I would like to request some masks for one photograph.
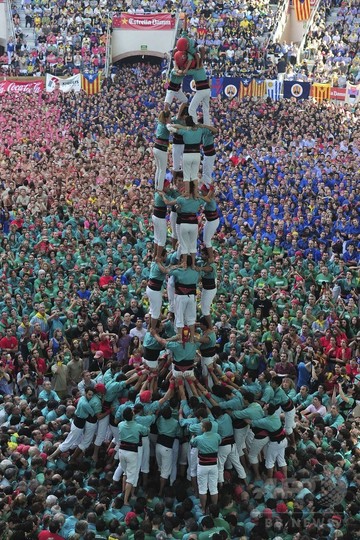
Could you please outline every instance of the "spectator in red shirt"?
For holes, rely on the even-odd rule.
[[[104,333],[100,334],[100,338],[99,351],[103,352],[103,355],[106,361],[107,360],[112,359],[114,355],[117,351],[116,341],[119,337],[115,334],[113,334],[102,332]]]
[[[1,348],[3,352],[14,354],[18,351],[18,342],[17,338],[13,335],[12,331],[9,327],[8,329],[7,327],[5,336],[0,340],[0,348]]]
[[[108,267],[104,269],[104,275],[100,277],[99,281],[99,285],[101,289],[107,289],[110,283],[114,281],[114,279],[110,274],[110,270]]]
[[[345,364],[350,361],[350,360],[352,356],[352,352],[351,348],[347,346],[347,341],[343,339],[342,339],[340,343],[340,347],[337,348],[336,353],[336,361]]]
[[[60,531],[61,526],[60,522],[59,522],[55,520],[51,520],[48,525],[49,529],[40,531],[38,535],[38,540],[64,540],[64,537],[63,537],[57,533]]]
[[[354,357],[352,358],[351,358],[349,363],[345,366],[347,375],[349,376],[351,381],[353,381],[356,375],[360,374],[360,368],[356,358]]]
[[[330,329],[327,329],[324,336],[320,337],[319,342],[319,343],[323,349],[325,349],[330,345],[330,341],[332,336],[331,331]]]

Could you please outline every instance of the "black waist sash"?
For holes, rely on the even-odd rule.
[[[276,442],[278,443],[284,440],[286,436],[285,432],[282,426],[279,429],[273,432],[269,432],[269,437],[271,442]]]
[[[217,451],[213,453],[205,454],[199,453],[198,456],[199,461],[199,465],[208,466],[217,465],[217,460],[218,456]]]
[[[183,284],[176,282],[175,285],[175,293],[178,295],[196,295],[196,285],[194,284]]]
[[[153,215],[159,218],[164,219],[166,218],[166,211],[167,211],[166,207],[158,207],[154,206],[153,211]]]
[[[184,360],[180,362],[173,361],[174,370],[176,371],[180,371],[182,372],[187,371],[193,368],[194,364],[194,360]]]
[[[263,439],[269,436],[269,435],[268,431],[263,428],[259,428],[253,427],[252,430],[254,434],[255,439]]]
[[[207,290],[211,290],[216,288],[216,285],[215,278],[210,278],[202,277],[202,283],[203,289]]]
[[[195,143],[191,144],[185,144],[184,149],[184,153],[200,153],[200,143]]]
[[[181,87],[181,83],[177,83],[171,80],[170,79],[168,86],[168,90],[175,92],[177,92],[179,91]]]
[[[79,416],[74,416],[74,421],[73,419],[74,424],[77,428],[82,429],[85,427],[86,421],[88,419],[77,417]]]
[[[147,347],[144,347],[144,351],[143,355],[144,359],[148,360],[149,361],[157,361],[160,354],[160,350],[156,349],[151,349]]]
[[[196,90],[205,90],[210,88],[209,81],[208,79],[204,79],[206,80],[196,81],[195,82]]]
[[[247,422],[243,419],[232,418],[232,424],[234,429],[242,429],[248,426]]]
[[[197,225],[198,224],[197,217],[196,213],[179,213],[178,215],[179,219],[179,223],[185,223]]]
[[[219,215],[217,210],[213,210],[215,211],[205,211],[204,214],[208,222],[209,221],[214,221],[219,218]]]
[[[208,357],[212,357],[215,355],[216,351],[216,349],[214,345],[213,347],[209,347],[205,349],[201,349],[201,346],[200,348],[200,352],[202,356],[202,357],[206,358]]]
[[[172,449],[175,438],[164,434],[159,434],[157,439],[157,443],[167,448],[168,448]]]
[[[139,444],[125,441],[120,441],[120,449],[132,452],[138,452],[138,450]]]
[[[212,156],[216,155],[215,148],[213,144],[208,146],[203,146],[203,152],[205,156]]]
[[[290,398],[286,403],[281,405],[282,408],[284,412],[288,412],[294,409],[294,404]]]
[[[224,446],[231,445],[235,443],[235,440],[233,435],[231,435],[223,438],[220,444],[220,446]]]
[[[152,290],[157,291],[161,291],[162,285],[163,285],[163,281],[155,279],[156,278],[149,278],[148,283],[148,287]]]

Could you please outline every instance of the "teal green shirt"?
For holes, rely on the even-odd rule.
[[[262,408],[260,404],[258,403],[250,403],[249,406],[243,409],[238,411],[234,411],[231,413],[232,417],[233,417],[237,419],[247,419],[256,420],[260,419],[264,417],[264,413]]]
[[[129,442],[129,443],[138,444],[141,436],[147,436],[149,432],[149,428],[145,426],[139,424],[134,420],[129,421],[123,421],[119,423],[119,435],[120,441]]]
[[[207,432],[202,434],[195,437],[191,442],[191,446],[198,448],[199,452],[203,454],[208,454],[217,452],[219,448],[221,441],[221,436],[217,433]]]
[[[202,199],[196,198],[198,199],[195,199],[191,197],[190,198],[179,196],[181,197],[177,197],[176,202],[179,205],[181,214],[182,213],[190,213],[194,214],[198,212],[200,208],[203,203]]]
[[[273,415],[266,416],[266,417],[255,420],[254,419],[252,423],[253,427],[263,428],[269,432],[274,432],[280,429],[282,425],[282,423],[279,417],[275,412]]]
[[[165,435],[171,437],[175,437],[179,435],[180,435],[180,429],[179,422],[173,418],[166,419],[161,416],[158,417],[157,424],[158,434],[161,435]]]
[[[79,400],[76,408],[75,415],[81,419],[85,419],[89,416],[94,416],[95,412],[92,406],[90,405],[90,401],[85,397],[87,396],[82,396]]]

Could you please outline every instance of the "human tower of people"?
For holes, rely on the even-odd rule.
[[[281,388],[281,378],[274,377],[268,390],[273,400],[266,415],[251,393],[231,392],[227,386],[219,387],[218,373],[214,373],[214,364],[216,337],[209,310],[216,294],[216,267],[211,240],[220,222],[212,187],[212,172],[215,160],[214,135],[216,131],[210,119],[210,87],[203,65],[203,50],[197,51],[194,42],[185,32],[178,42],[163,111],[159,114],[154,150],[156,166],[153,216],[155,260],[152,264],[146,293],[150,303],[150,326],[143,341],[143,363],[150,382],[161,373],[171,380],[169,389],[161,401],[169,399],[176,389],[183,405],[179,413],[179,421],[173,417],[171,408],[162,409],[157,423],[156,456],[160,474],[160,495],[169,479],[173,483],[177,474],[177,465],[184,469],[188,463],[188,476],[205,512],[208,492],[213,503],[217,502],[219,484],[223,485],[225,463],[234,468],[240,480],[247,482],[244,453],[246,444],[250,450],[248,458],[256,478],[260,479],[259,458],[262,450],[266,448],[266,467],[271,477],[276,462],[286,477],[285,447],[294,427],[295,407]],[[136,404],[135,409],[127,408],[122,412],[123,420],[119,425],[120,463],[114,475],[115,482],[124,474],[123,486],[126,505],[137,483],[140,470],[147,475],[149,468],[149,443],[145,442],[154,419],[151,414],[138,421]],[[169,300],[169,315],[166,325],[171,327],[174,315],[174,327],[164,334],[161,313],[163,290],[167,278],[167,292]],[[192,75],[196,90],[190,105],[181,89],[181,81],[186,74]],[[198,247],[198,212],[202,206],[204,212],[203,245],[201,263],[196,258]],[[172,133],[172,182],[167,177],[168,150]],[[199,332],[196,333],[197,309],[197,289],[201,281]],[[166,250],[168,227],[168,207],[173,252],[169,255]],[[175,97],[181,104],[177,115],[171,117],[170,108]],[[216,401],[209,392],[215,385],[224,391]],[[195,377],[194,370],[198,361],[201,365],[202,383]],[[151,392],[140,393],[140,402],[151,401]],[[143,406],[145,413],[152,413],[159,403]],[[285,416],[284,428],[277,411],[281,405]],[[199,187],[199,172],[201,160],[201,146],[203,151],[201,182]],[[159,361],[160,352],[165,349],[170,353]],[[198,117],[199,105],[202,109],[202,123]],[[227,408],[233,410],[232,416],[226,413]]]

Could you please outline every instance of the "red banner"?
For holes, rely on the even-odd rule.
[[[18,94],[23,93],[30,94],[34,93],[37,94],[41,93],[44,89],[44,81],[36,81],[32,82],[26,81],[12,81],[6,80],[0,82],[0,97],[6,93],[13,94]]]
[[[127,13],[123,13],[119,16],[113,18],[113,28],[116,28],[130,30],[173,30],[175,27],[175,19],[170,13],[163,13],[140,15],[134,15]]]
[[[346,90],[345,88],[333,87],[332,87],[330,91],[330,99],[332,100],[345,101]]]

